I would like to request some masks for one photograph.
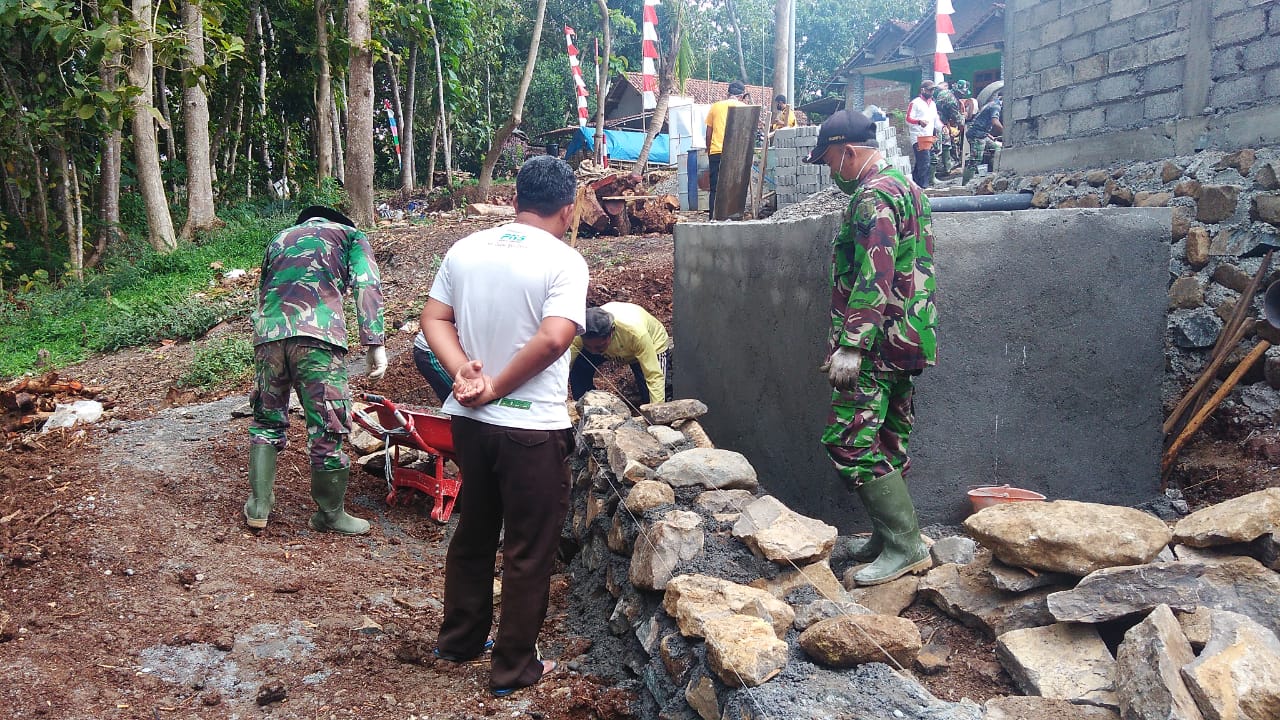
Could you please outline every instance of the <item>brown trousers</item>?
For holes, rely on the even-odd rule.
[[[503,569],[502,611],[492,655],[490,682],[492,688],[524,687],[540,681],[543,671],[535,645],[548,608],[550,579],[568,506],[570,482],[567,460],[574,447],[573,430],[524,430],[487,424],[456,415],[451,420],[455,451],[463,480],[457,506],[461,516],[447,551],[444,618],[436,644],[441,653],[471,658],[481,654],[493,620],[493,579],[498,542],[502,535]]]

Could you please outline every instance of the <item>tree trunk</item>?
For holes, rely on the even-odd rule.
[[[503,145],[522,121],[523,108],[538,54],[547,0],[538,0],[530,46],[523,73],[508,121],[504,125],[496,134],[484,159],[479,180],[478,192],[482,201],[487,201],[494,168],[501,155]]]
[[[109,246],[122,236],[120,225],[120,185],[122,165],[122,118],[112,121],[112,128],[104,140],[98,184],[99,194],[97,213],[99,224],[92,253],[85,263],[87,267],[98,266]],[[99,71],[104,91],[115,93],[119,80],[117,70],[122,64],[123,53],[118,51],[103,57],[99,65]],[[119,25],[118,14],[112,13],[112,25]]]
[[[258,66],[259,70],[257,119],[259,124],[260,136],[259,141],[260,155],[265,173],[265,178],[269,195],[280,200],[284,194],[276,190],[273,162],[270,152],[268,124],[266,87],[267,83],[267,67],[266,32],[269,28],[269,20],[266,16],[260,2],[254,2],[254,18],[258,39]]]
[[[168,101],[169,95],[167,87],[167,68],[162,66],[157,69],[157,79],[155,103],[159,110],[162,118],[161,124],[166,144],[166,158],[170,171],[167,175],[169,180],[169,194],[175,198],[175,202],[179,202],[180,189],[176,179],[176,173],[172,172],[179,159],[173,127],[172,114]]]
[[[739,18],[736,11],[736,6],[734,0],[727,0],[726,4],[735,36],[736,43],[737,57],[739,69],[739,80],[745,84],[748,82],[748,76],[743,48],[741,26]]]
[[[236,107],[236,114],[235,131],[233,137],[233,142],[228,152],[228,158],[225,164],[227,169],[225,174],[228,184],[236,171],[236,167],[239,156],[239,148],[244,129],[244,98],[241,94],[240,101]]]
[[[604,106],[608,86],[611,48],[611,31],[608,12],[607,0],[596,0],[602,16],[603,52],[602,65],[597,68],[598,77],[595,146],[595,161],[598,167],[603,163],[605,148],[605,136],[604,132],[605,114]]]
[[[439,134],[439,123],[437,119],[433,126],[431,138],[431,144],[428,161],[427,183],[426,187],[429,192],[435,188],[434,176],[437,160],[437,154]]]
[[[200,74],[205,62],[203,18],[201,0],[188,0],[182,6],[183,20],[187,43],[185,69],[192,75],[183,78],[184,129],[187,169],[188,218],[181,232],[181,238],[189,240],[198,231],[211,229],[221,224],[216,215],[213,195],[209,127],[209,111],[204,79]]]
[[[396,119],[397,125],[395,140],[399,149],[397,153],[397,160],[400,164],[400,174],[402,183],[401,191],[406,194],[412,192],[412,172],[406,180],[406,167],[403,160],[403,148],[401,144],[400,130],[403,126],[404,113],[398,73],[398,69],[390,57],[386,64],[392,90],[392,111]]]
[[[334,173],[340,183],[345,183],[345,160],[343,144],[343,137],[341,117],[338,108],[336,98],[332,98],[330,108],[332,121],[334,157]]]
[[[159,159],[152,104],[153,48],[150,39],[144,39],[134,49],[128,71],[129,81],[140,91],[131,99],[133,139],[137,177],[147,214],[149,243],[157,252],[168,253],[176,249],[177,243],[165,192]],[[145,37],[151,34],[152,4],[150,0],[132,0],[133,19],[141,26]]]
[[[782,94],[786,92],[790,72],[789,63],[791,4],[796,0],[778,0],[775,6],[774,45],[774,69],[772,81],[775,94]],[[767,98],[761,102],[767,109],[772,103],[772,98]],[[794,98],[787,97],[788,102],[794,102]]]
[[[319,182],[333,175],[334,163],[334,135],[332,106],[332,82],[329,58],[329,42],[326,0],[315,0],[316,18],[318,75],[316,83],[317,153],[317,181]]]
[[[55,203],[60,213],[69,252],[68,263],[71,275],[78,280],[83,281],[83,242],[76,226],[71,174],[69,168],[69,160],[66,150],[67,142],[61,137],[55,137],[50,147],[50,160],[56,170],[56,174],[51,174],[51,179],[55,181]]]
[[[432,32],[432,36],[435,52],[435,62],[437,74],[438,123],[440,130],[440,140],[443,151],[446,181],[444,185],[448,188],[452,188],[452,165],[450,132],[444,94],[445,78],[443,74],[441,56],[441,47],[433,15],[430,11],[430,0],[427,2],[429,26]]]
[[[682,27],[681,21],[682,15],[677,13],[668,52],[659,71],[659,94],[641,151],[634,166],[634,172],[643,175],[646,170],[649,156],[653,142],[665,121],[669,106],[670,96],[675,84],[675,67],[681,43]],[[675,161],[670,156],[668,161]]]
[[[345,186],[351,202],[350,216],[359,226],[370,227],[375,225],[373,185],[374,160],[373,147],[373,61],[371,49],[369,0],[350,0],[348,14],[350,55],[348,75],[350,82],[347,137],[346,179]]]
[[[238,143],[240,130],[238,117],[242,110],[244,85],[243,66],[239,64],[232,73],[229,84],[233,90],[219,117],[226,118],[237,116],[236,123],[218,122],[211,144],[210,157],[218,162],[219,170],[214,180],[221,187],[225,187],[224,183],[231,172],[228,166],[238,150],[225,148],[227,135],[234,130],[233,143]]]
[[[406,111],[401,117],[402,181],[406,192],[413,192],[416,184],[415,142],[414,133],[416,122],[416,74],[418,59],[418,48],[416,44],[411,48],[407,78]]]

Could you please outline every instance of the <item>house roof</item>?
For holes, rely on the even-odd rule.
[[[824,85],[839,84],[837,79],[852,69],[874,66],[886,62],[892,62],[904,57],[916,57],[933,52],[934,43],[931,35],[934,31],[934,11],[932,5],[914,24],[891,20],[882,24],[831,76]],[[990,41],[982,30],[990,26],[992,22],[1003,17],[1005,3],[992,0],[952,0],[957,12],[952,17],[956,31],[952,38],[953,48],[961,50],[973,44],[983,44]],[[901,37],[896,43],[880,52],[869,52],[887,36],[899,33]],[[917,52],[916,44],[928,45]]]
[[[710,104],[727,98],[729,82],[712,81],[694,78],[685,79],[683,96],[692,97],[697,104]],[[748,99],[754,104],[770,105],[775,94],[772,87],[746,84],[745,87]],[[642,85],[641,73],[635,72],[622,73],[627,82],[636,93],[640,93]],[[621,84],[616,82],[610,93],[610,99]]]

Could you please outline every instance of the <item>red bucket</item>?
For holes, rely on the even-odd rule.
[[[1001,486],[983,486],[970,489],[967,494],[973,507],[974,512],[993,505],[1011,502],[1034,501],[1045,501],[1047,496],[1033,491],[1012,487],[1006,484]]]

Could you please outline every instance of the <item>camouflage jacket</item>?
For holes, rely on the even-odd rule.
[[[936,364],[937,315],[933,300],[935,285],[929,200],[895,168],[885,168],[867,178],[854,192],[844,213],[841,229],[834,239],[830,280],[832,289],[829,352],[841,346],[860,348],[879,370],[915,371]]]
[[[940,120],[946,123],[961,124],[965,121],[958,99],[950,89],[936,88],[933,97]]]
[[[354,228],[317,218],[279,232],[268,245],[261,271],[258,306],[252,317],[256,344],[302,336],[315,338],[345,349],[348,344],[343,299],[349,288],[354,292],[361,345],[382,345],[384,341],[383,299],[378,268],[365,233]]]

